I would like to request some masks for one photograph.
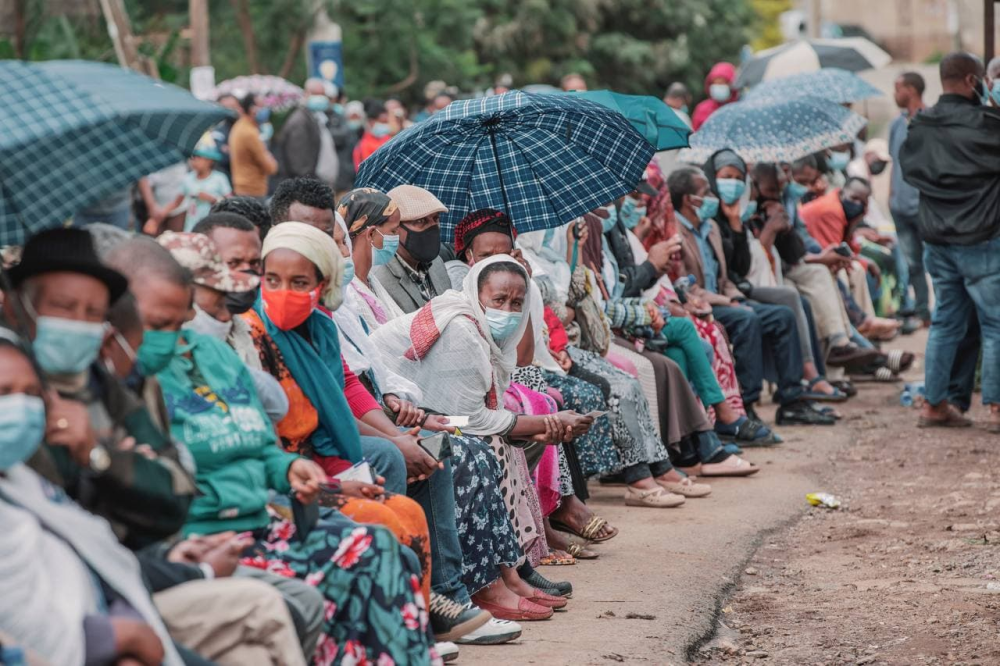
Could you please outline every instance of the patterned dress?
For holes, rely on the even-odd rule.
[[[268,526],[253,532],[255,542],[245,553],[241,564],[261,568],[276,574],[298,578],[315,587],[324,595],[325,611],[322,632],[312,663],[323,666],[330,664],[436,664],[441,662],[431,650],[432,639],[429,633],[427,607],[420,589],[419,574],[416,564],[403,556],[399,543],[388,529],[371,525],[360,525],[333,511],[324,511],[320,520],[303,541],[297,538],[295,524],[273,513]]]
[[[611,385],[611,396],[607,402],[611,425],[612,439],[618,451],[622,467],[629,467],[638,464],[667,460],[669,455],[665,445],[657,433],[649,409],[649,405],[637,380],[596,354],[571,346],[566,349],[574,364],[579,364],[586,370],[607,379]]]
[[[524,555],[502,493],[511,491],[508,487],[502,492],[498,482],[504,477],[500,464],[490,445],[479,438],[463,435],[451,437],[454,455],[451,461],[452,465],[456,503],[456,525],[463,554],[462,580],[470,595],[475,593],[500,578],[500,565],[514,567],[524,561]]]
[[[589,477],[614,473],[622,468],[621,458],[612,438],[610,415],[597,418],[588,433],[574,440],[572,444],[576,451],[584,477]],[[543,371],[544,376],[549,385],[561,393],[564,400],[564,407],[585,414],[592,411],[608,411],[608,406],[600,389],[596,386],[578,378],[547,371]]]

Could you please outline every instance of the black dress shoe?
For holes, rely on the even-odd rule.
[[[810,403],[806,401],[799,401],[783,405],[778,409],[775,422],[779,425],[833,425],[837,422],[835,418],[818,410]]]

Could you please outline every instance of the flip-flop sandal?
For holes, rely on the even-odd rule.
[[[751,475],[760,471],[760,468],[745,460],[736,456],[732,456],[722,463],[703,463],[701,477],[742,477]]]
[[[866,382],[893,383],[901,381],[903,379],[897,375],[888,367],[882,366],[883,367],[872,368],[869,372],[862,375],[852,375],[852,381],[857,382]]]
[[[738,455],[743,453],[743,451],[740,447],[733,443],[725,443],[722,448],[728,453],[734,455]]]
[[[818,376],[809,382],[809,391],[804,392],[803,398],[809,400],[821,402],[826,402],[841,403],[848,400],[849,396],[839,390],[837,387],[833,386],[834,390],[832,394],[825,393],[817,390],[813,390],[816,384],[827,379],[822,376]]]
[[[573,541],[567,549],[567,552],[578,560],[593,560],[598,559],[599,554],[586,548],[586,544]]]
[[[550,524],[553,529],[571,534],[595,543],[607,541],[615,537],[619,532],[618,528],[613,527],[609,525],[608,521],[594,514],[583,530],[577,531],[567,524],[554,519],[550,519]],[[597,536],[606,525],[611,530],[608,534],[602,537]]]
[[[836,380],[829,383],[849,397],[853,397],[857,395],[858,391],[856,387],[848,380]]]
[[[560,556],[559,551],[550,551],[547,555],[542,557],[538,563],[542,566],[570,566],[576,564],[576,559],[573,553],[567,551]]]
[[[915,360],[915,356],[911,353],[896,349],[892,349],[886,355],[886,366],[895,374],[899,374],[909,369]]]

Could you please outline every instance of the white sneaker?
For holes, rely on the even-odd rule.
[[[522,630],[518,623],[494,618],[478,629],[456,640],[457,644],[478,645],[494,645],[506,643],[515,640],[521,636]]]
[[[454,642],[436,642],[434,648],[438,655],[445,663],[453,661],[457,659],[459,655],[459,648]]]

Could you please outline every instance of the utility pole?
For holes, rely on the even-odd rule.
[[[189,19],[191,35],[190,40],[190,54],[192,67],[210,66],[209,16],[207,0],[189,0]]]
[[[984,41],[985,59],[988,63],[995,55],[995,34],[996,30],[995,15],[995,0],[984,0]]]
[[[112,41],[119,64],[123,67],[143,71],[139,58],[127,13],[123,4],[123,0],[99,0],[106,23],[109,35]]]
[[[822,0],[805,0],[807,7],[807,36],[811,39],[818,39],[821,34],[821,27],[822,17],[821,4]]]

